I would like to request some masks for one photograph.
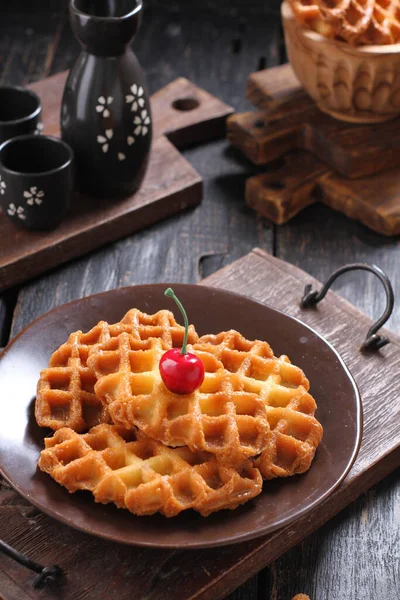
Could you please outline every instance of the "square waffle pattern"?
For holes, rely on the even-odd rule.
[[[257,356],[262,360],[273,356],[269,345],[264,342],[250,342],[234,331],[226,335],[226,342],[221,356],[215,354],[216,347],[209,348],[196,342],[187,348],[194,351],[204,363],[205,377],[200,389],[186,396],[179,396],[169,391],[163,383],[159,370],[159,364],[164,348],[161,341],[153,338],[146,341],[136,339],[131,335],[124,333],[94,349],[89,358],[88,364],[98,378],[95,388],[96,393],[108,407],[113,422],[128,429],[136,425],[147,436],[174,447],[187,445],[192,451],[206,451],[215,455],[222,464],[239,465],[246,458],[260,454],[269,443],[270,430],[265,403],[255,392],[245,388],[238,372],[239,366],[250,356]]]
[[[250,461],[246,461],[238,471],[220,465],[212,455],[199,452],[192,452],[187,448],[172,449],[148,438],[136,439],[133,429],[128,432],[115,426],[103,424],[92,429],[86,434],[78,434],[68,427],[56,432],[53,437],[45,439],[45,447],[39,459],[39,467],[72,493],[78,490],[89,490],[97,503],[113,503],[120,508],[126,508],[136,515],[148,515],[160,512],[170,518],[184,510],[193,509],[206,516],[215,511],[228,508],[233,509],[258,495],[262,487],[262,479],[258,469],[254,468]]]
[[[265,407],[271,431],[266,446],[254,463],[260,470],[264,479],[271,479],[277,477],[285,477],[304,472],[309,469],[317,447],[321,441],[323,430],[321,425],[314,416],[316,405],[314,398],[308,393],[309,383],[302,370],[291,363],[287,356],[275,357],[266,342],[250,342],[234,331],[214,335],[202,336],[194,347],[194,351],[199,353],[213,354],[226,368],[234,372],[242,390],[262,401]]]
[[[400,39],[400,6],[398,0],[317,0],[322,14],[337,36],[353,44],[372,44],[383,45],[397,43]]]
[[[289,2],[297,21],[302,25],[328,38],[335,38],[335,31],[323,16],[318,4],[318,0],[289,0]]]
[[[400,5],[398,0],[290,0],[293,11],[298,21],[305,26],[317,31],[326,37],[335,37],[355,45],[380,45],[395,44],[400,41]]]
[[[69,427],[80,433],[102,422],[110,422],[107,406],[97,396],[94,391],[96,376],[87,364],[89,353],[94,347],[117,337],[122,332],[130,332],[135,339],[147,339],[154,336],[161,340],[164,347],[168,349],[183,340],[184,328],[178,325],[170,311],[160,311],[154,315],[148,315],[136,309],[131,309],[120,322],[110,325],[104,321],[100,322],[88,332],[77,331],[70,335],[68,341],[53,353],[47,369],[42,370],[38,384],[35,411],[36,419],[39,425],[49,427],[54,430],[64,427]],[[198,336],[191,327],[191,339],[195,340]]]

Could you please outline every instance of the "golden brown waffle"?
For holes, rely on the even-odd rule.
[[[395,44],[400,43],[400,5],[399,0],[375,0],[371,18],[368,26],[363,34],[360,38],[359,43],[376,45]]]
[[[317,0],[323,16],[332,28],[336,36],[353,44],[360,43],[360,39],[365,33],[368,28],[372,18],[375,2],[375,0]]]
[[[136,515],[148,515],[160,512],[170,518],[184,510],[193,509],[205,516],[222,509],[233,509],[258,495],[262,487],[262,479],[258,470],[248,461],[242,465],[239,471],[221,466],[212,455],[198,452],[194,453],[187,448],[171,449],[158,442],[145,438],[137,440],[133,431],[127,432],[115,426],[103,424],[92,429],[86,434],[78,434],[71,429],[64,428],[55,433],[53,437],[45,439],[45,447],[39,459],[39,467],[71,492],[86,490],[92,492],[96,502],[116,504],[120,508],[126,508]]]
[[[321,441],[323,429],[314,416],[316,405],[314,398],[308,393],[309,383],[302,370],[291,363],[287,356],[274,357],[266,342],[250,342],[234,331],[214,335],[202,336],[194,346],[194,350],[214,354],[217,359],[223,363],[224,367],[235,375],[240,383],[240,389],[262,401],[266,408],[267,416],[272,434],[269,438],[267,445],[255,463],[265,479],[288,476],[304,472],[309,469],[317,447]]]
[[[246,390],[237,372],[237,361],[241,362],[250,355],[257,355],[261,360],[272,356],[272,351],[266,342],[249,342],[235,332],[230,332],[226,341],[230,356],[216,356],[212,349],[204,349],[198,342],[189,347],[201,358],[205,368],[205,377],[200,389],[189,395],[179,396],[169,391],[162,381],[159,370],[159,361],[165,349],[158,339],[152,339],[145,343],[126,333],[99,346],[91,354],[87,363],[99,379],[95,387],[96,393],[108,406],[113,422],[126,428],[136,426],[148,436],[174,447],[187,445],[193,451],[207,451],[216,455],[224,464],[239,465],[245,458],[260,454],[269,442],[270,431],[265,404],[259,396]]]
[[[299,23],[329,38],[334,37],[354,45],[397,44],[400,40],[400,5],[399,0],[289,0],[294,14]]]
[[[313,30],[326,37],[331,38],[335,37],[335,32],[323,16],[318,4],[319,0],[289,0],[290,5],[297,20],[303,26]]]
[[[154,337],[160,340],[166,350],[183,342],[184,328],[176,323],[171,311],[163,310],[153,315],[148,315],[136,309],[131,309],[120,322],[110,325],[103,320],[87,333],[77,332],[71,334],[67,342],[54,352],[50,360],[48,368],[41,372],[38,384],[35,411],[36,419],[39,425],[49,427],[55,430],[68,426],[78,432],[82,432],[97,424],[110,421],[107,407],[94,393],[96,378],[93,372],[88,368],[87,361],[89,353],[94,347],[116,337],[122,332],[129,332],[134,339],[145,340]],[[190,337],[192,341],[197,339],[197,334],[191,326]]]

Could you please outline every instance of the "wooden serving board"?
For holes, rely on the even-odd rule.
[[[31,231],[16,227],[4,214],[0,214],[0,291],[24,281],[60,264],[188,208],[198,205],[202,198],[202,178],[176,148],[224,136],[226,117],[233,112],[232,108],[184,78],[179,78],[152,96],[154,139],[149,168],[142,186],[138,192],[130,197],[116,200],[100,200],[76,195],[72,212],[58,228],[51,232]],[[43,106],[44,134],[59,135],[59,118],[61,98],[67,74],[63,72],[30,86],[41,96]]]
[[[235,291],[269,304],[301,319],[322,334],[341,353],[357,382],[362,396],[364,413],[364,435],[358,458],[346,479],[325,502],[291,525],[260,539],[223,548],[193,551],[165,551],[122,546],[91,537],[57,522],[30,506],[6,485],[0,486],[0,531],[4,540],[43,564],[59,564],[66,572],[66,584],[59,590],[34,591],[31,586],[33,575],[18,564],[0,555],[0,596],[5,600],[45,600],[78,598],[82,600],[114,599],[123,600],[217,600],[223,598],[246,580],[321,526],[364,492],[400,465],[400,431],[398,426],[400,407],[400,338],[386,331],[392,342],[377,354],[361,354],[359,349],[372,320],[331,291],[317,309],[301,310],[298,303],[308,282],[318,288],[320,283],[299,269],[258,249],[204,280],[204,284]],[[346,434],[338,431],[338,442]]]
[[[257,165],[267,164],[279,158],[285,158],[283,167],[272,165],[265,174],[256,175],[246,182],[246,202],[260,213],[279,225],[286,222],[306,206],[317,201],[321,201],[385,235],[396,235],[400,233],[400,126],[400,119],[377,124],[358,125],[341,122],[321,112],[303,90],[289,64],[251,74],[248,81],[247,96],[262,111],[237,114],[228,119],[228,137],[233,145],[243,151],[248,158]]]

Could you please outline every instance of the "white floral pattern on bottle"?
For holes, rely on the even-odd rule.
[[[148,126],[150,125],[151,121],[146,109],[145,109],[141,111],[140,115],[138,115],[134,118],[133,123],[137,126],[134,130],[134,134],[137,136],[141,135],[144,136],[146,135],[149,129]]]
[[[2,196],[5,192],[6,188],[7,187],[5,182],[2,179],[1,174],[0,177],[0,193]]]
[[[27,199],[27,203],[28,205],[33,206],[34,204],[38,205],[42,204],[44,196],[45,195],[43,190],[38,190],[38,188],[36,187],[31,187],[28,191],[24,191],[23,195]]]
[[[34,132],[33,131],[34,135],[40,135],[42,134],[44,129],[44,125],[43,122],[38,122],[36,126],[36,128]]]
[[[26,220],[26,216],[24,213],[24,209],[22,206],[16,207],[14,203],[10,203],[7,209],[7,213],[11,216],[17,215],[18,218],[22,220]]]
[[[144,137],[149,131],[151,123],[151,119],[148,110],[145,108],[146,104],[144,88],[134,82],[130,88],[130,94],[125,95],[125,100],[127,104],[131,104],[130,110],[136,114],[133,119],[134,131],[126,137],[127,146],[132,146],[135,142],[138,136]],[[114,99],[112,96],[100,96],[97,100],[96,111],[104,117],[111,116],[110,107]],[[97,136],[97,143],[101,145],[103,153],[107,153],[110,148],[110,142],[114,134],[114,130],[109,128],[104,131],[104,133]],[[122,148],[115,156],[120,162],[125,161],[127,157]]]
[[[108,151],[109,147],[109,141],[112,139],[113,135],[113,130],[108,128],[105,132],[104,136],[102,135],[97,136],[97,142],[102,145],[102,150],[105,154]]]
[[[97,101],[98,103],[96,107],[96,112],[101,113],[104,118],[105,118],[109,117],[111,113],[110,112],[109,108],[113,101],[114,100],[112,96],[108,96],[106,99],[104,96],[100,96]]]
[[[136,84],[134,84],[129,88],[132,93],[125,96],[126,103],[132,103],[131,107],[131,111],[134,112],[138,111],[139,108],[143,108],[145,106],[144,91],[143,87]]]

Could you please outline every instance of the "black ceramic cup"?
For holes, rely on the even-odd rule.
[[[18,136],[7,141],[0,146],[0,202],[4,212],[11,220],[17,224],[30,229],[52,229],[60,223],[70,207],[71,198],[74,182],[74,163],[73,152],[69,145],[56,137],[31,135]]]
[[[0,144],[11,138],[21,135],[33,133],[40,133],[42,127],[41,118],[41,103],[39,98],[34,92],[20,87],[4,85],[0,87]]]

